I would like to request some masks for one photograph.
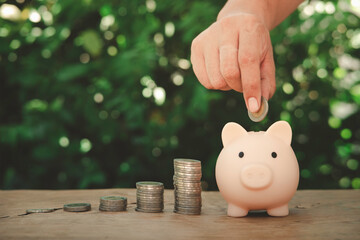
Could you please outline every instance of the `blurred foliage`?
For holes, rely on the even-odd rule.
[[[293,129],[293,148],[298,158],[301,170],[300,188],[360,188],[359,158],[360,154],[360,36],[359,23],[360,5],[358,0],[316,1],[304,4],[271,33],[277,70],[277,92],[269,102],[270,111],[266,120],[261,123],[253,123],[248,118],[242,94],[207,90],[200,85],[192,71],[189,60],[191,40],[214,21],[224,2],[215,0],[175,1],[134,0],[130,1],[109,0],[105,1],[80,0],[2,1],[0,9],[0,185],[2,189],[31,188],[89,188],[134,187],[137,180],[156,180],[164,182],[167,188],[171,188],[173,171],[172,160],[177,157],[192,158],[202,160],[204,180],[209,189],[216,189],[214,170],[217,157],[222,147],[220,134],[225,122],[236,121],[249,130],[264,130],[279,119],[289,121]]]

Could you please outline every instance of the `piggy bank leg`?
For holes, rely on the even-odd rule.
[[[228,204],[228,206],[227,215],[231,217],[243,217],[247,215],[248,214],[248,210],[244,209],[234,205],[230,204]]]
[[[270,209],[267,209],[267,213],[271,216],[287,216],[289,213],[288,204],[286,204],[279,207]]]

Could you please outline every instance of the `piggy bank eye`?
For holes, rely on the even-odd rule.
[[[274,158],[278,157],[277,156],[277,153],[276,152],[272,152],[271,156]]]
[[[239,157],[242,158],[244,157],[244,152],[241,151],[239,154]]]

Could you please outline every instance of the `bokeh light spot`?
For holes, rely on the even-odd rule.
[[[311,174],[310,170],[306,169],[302,169],[301,172],[301,177],[306,178],[310,178]]]
[[[322,68],[317,71],[317,75],[319,78],[323,78],[327,77],[328,73],[326,69]]]
[[[10,20],[14,21],[19,20],[21,16],[21,12],[19,8],[14,5],[10,4],[2,4],[0,7],[0,16],[1,18]]]
[[[155,11],[156,7],[156,2],[153,0],[146,0],[146,5],[147,11],[151,13]]]
[[[156,33],[154,36],[154,42],[158,45],[160,46],[163,45],[164,41],[164,38],[162,33]]]
[[[325,5],[325,10],[327,14],[333,14],[335,11],[336,10],[334,4],[331,2],[327,2]]]
[[[109,46],[107,49],[107,51],[110,56],[114,56],[117,55],[118,51],[116,47],[112,46]]]
[[[99,118],[102,120],[104,120],[108,118],[108,112],[104,110],[103,110],[99,112]]]
[[[159,157],[160,156],[162,152],[160,148],[159,147],[155,147],[154,149],[153,147],[152,154],[154,157]]]
[[[118,46],[122,48],[126,47],[126,37],[123,35],[118,35],[116,39]]]
[[[346,140],[351,138],[352,137],[352,133],[350,129],[346,128],[344,129],[342,129],[340,134],[342,138]]]
[[[69,145],[69,139],[67,137],[63,136],[64,137],[59,138],[59,144],[60,146],[65,148],[66,147]]]
[[[349,188],[351,184],[350,178],[348,177],[342,177],[339,181],[339,186],[342,188]]]
[[[352,188],[355,189],[360,189],[360,178],[355,178],[353,179],[351,185],[352,183]]]
[[[178,66],[182,69],[186,70],[190,68],[191,65],[189,60],[185,59],[179,59],[178,62]]]
[[[325,175],[329,175],[332,171],[332,166],[329,164],[324,164],[320,166],[319,170],[321,173],[321,174]]]
[[[16,49],[17,49],[21,46],[21,42],[19,40],[15,39],[11,41],[10,46],[11,48],[15,50]]]
[[[96,93],[94,96],[94,100],[96,103],[100,103],[103,102],[104,98],[103,94],[99,93]]]
[[[284,112],[281,112],[280,117],[280,119],[286,121],[290,122],[291,118],[290,113],[286,111],[282,111]]]
[[[150,98],[152,95],[152,89],[148,88],[144,88],[142,92],[142,95],[146,98]]]
[[[316,100],[318,97],[319,96],[318,91],[314,90],[313,90],[308,93],[310,94],[308,94],[310,99],[312,100]]]
[[[90,60],[90,55],[88,53],[84,53],[80,55],[79,59],[81,63],[85,64],[89,62]]]
[[[52,54],[50,50],[48,49],[43,49],[41,52],[42,57],[46,59],[49,59],[50,58]]]
[[[176,72],[172,74],[171,77],[173,83],[177,86],[179,86],[183,84],[184,80],[183,76],[178,72]]]
[[[289,83],[284,83],[282,87],[282,88],[284,92],[285,93],[289,95],[293,93],[294,91],[294,90],[293,86]]]
[[[124,173],[128,172],[130,170],[130,166],[129,163],[125,162],[121,163],[120,167],[120,171]]]
[[[85,138],[81,140],[80,143],[80,151],[84,153],[85,153],[91,150],[92,146],[92,144],[89,139]]]
[[[349,169],[352,170],[357,170],[359,166],[359,162],[357,160],[353,159],[349,159],[346,164]]]
[[[174,35],[175,31],[175,27],[174,23],[170,22],[167,22],[165,25],[165,35],[168,37],[172,37]]]
[[[328,124],[330,127],[335,129],[340,127],[341,125],[341,120],[338,118],[331,116],[330,118],[329,116],[328,123]]]
[[[29,16],[29,20],[32,22],[37,23],[41,21],[41,17],[39,13],[37,11],[33,10],[31,10]]]
[[[163,67],[167,66],[168,64],[168,60],[165,56],[161,56],[159,59],[159,65]]]
[[[155,103],[158,105],[162,105],[165,101],[166,97],[166,93],[164,88],[160,87],[156,87],[153,92],[154,100],[155,98]]]

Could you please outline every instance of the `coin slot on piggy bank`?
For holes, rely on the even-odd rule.
[[[288,203],[296,192],[299,180],[299,168],[297,160],[293,150],[291,147],[292,131],[290,125],[284,121],[278,121],[269,127],[267,131],[253,132],[247,132],[243,127],[236,123],[231,122],[226,124],[222,131],[222,136],[223,148],[218,158],[215,169],[217,185],[221,194],[228,204],[228,208],[227,215],[234,217],[242,217],[247,215],[250,210],[266,210],[270,216],[286,216],[289,214]]]

